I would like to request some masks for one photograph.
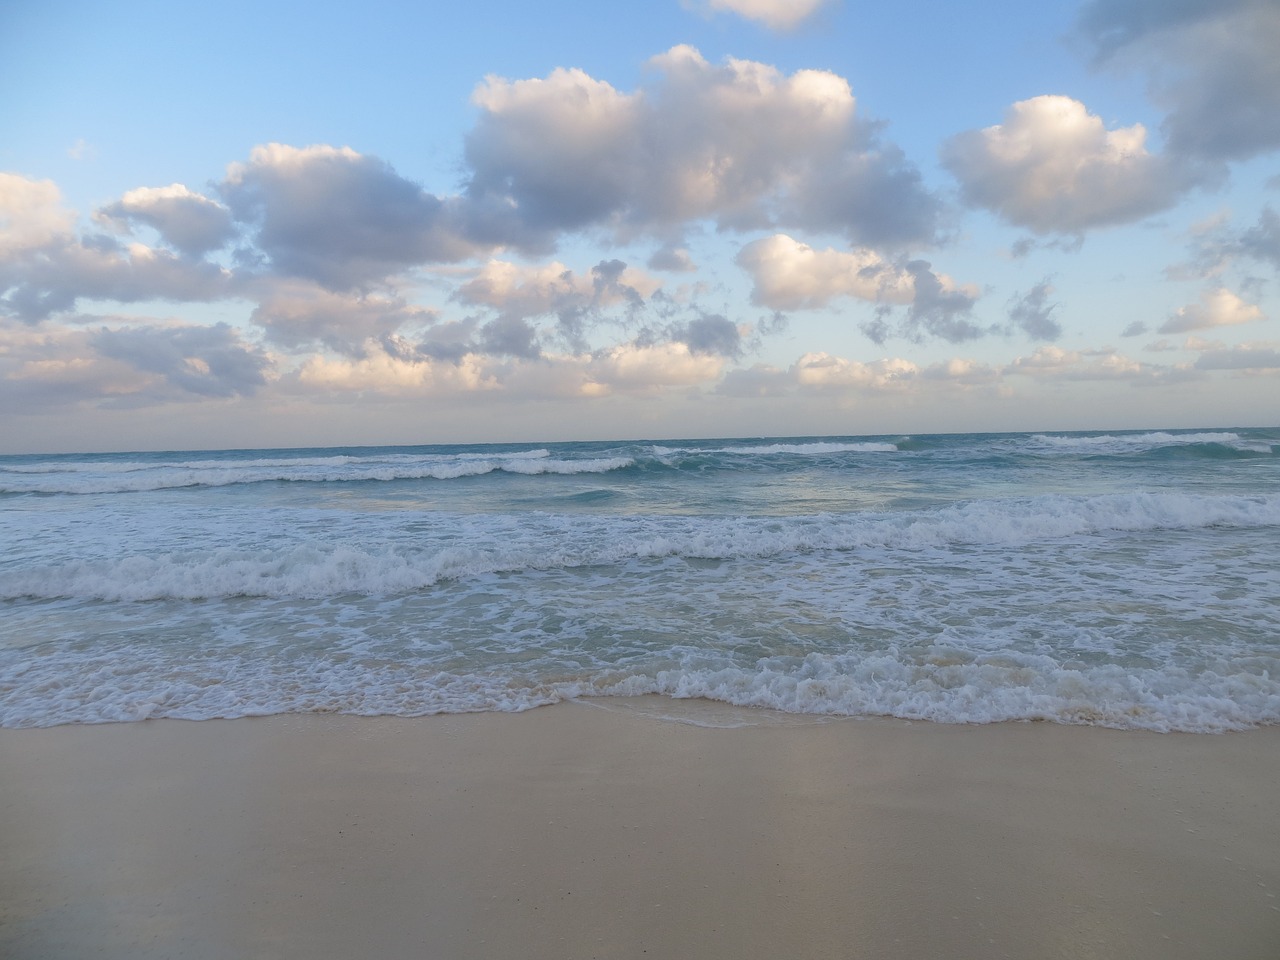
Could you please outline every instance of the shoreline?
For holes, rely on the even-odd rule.
[[[0,954],[9,959],[311,957],[749,958],[763,957],[921,958],[1273,958],[1280,953],[1280,834],[1274,827],[1275,785],[1280,782],[1280,726],[1218,735],[1161,733],[1039,723],[952,725],[869,718],[809,718],[637,697],[624,706],[572,701],[523,713],[452,714],[410,719],[317,715],[0,729]]]

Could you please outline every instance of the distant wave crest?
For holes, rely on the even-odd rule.
[[[1201,432],[1173,433],[1158,431],[1132,434],[1068,435],[1035,434],[1028,438],[1032,447],[1055,452],[1082,454],[1135,454],[1171,448],[1216,448],[1243,454],[1271,453],[1274,449],[1270,443],[1247,439],[1234,432]]]
[[[330,483],[435,479],[449,480],[501,472],[525,475],[599,473],[628,468],[635,462],[629,456],[585,459],[556,459],[546,449],[520,453],[434,457],[275,459],[235,461],[195,461],[158,465],[142,463],[84,464],[78,463],[8,467],[0,471],[0,493],[75,494],[131,493],[190,487],[213,487],[272,482]]]
[[[754,445],[738,445],[723,447],[671,447],[656,445],[652,449],[655,456],[726,454],[738,456],[758,456],[781,455],[816,456],[844,453],[878,453],[897,452],[899,448],[895,443],[878,441],[843,442],[829,441],[817,441],[800,443],[773,443]]]

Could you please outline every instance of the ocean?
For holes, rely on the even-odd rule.
[[[447,712],[519,711],[578,697],[697,698],[796,714],[885,716],[956,723],[1039,720],[1163,731],[1220,732],[1280,722],[1280,428],[1187,431],[743,439],[300,449],[0,457],[0,726],[23,727],[167,717],[197,719],[317,712],[410,716]]]

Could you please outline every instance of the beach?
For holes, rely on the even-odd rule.
[[[1275,785],[1280,782],[1280,731],[1274,727],[1217,735],[1169,734],[1044,723],[944,724],[873,718],[808,718],[696,701],[637,698],[571,702],[525,712],[370,718],[317,714],[201,721],[169,720],[0,730],[0,955],[13,960],[76,958],[610,957],[1075,958],[1273,958],[1280,953],[1280,835],[1275,828]]]

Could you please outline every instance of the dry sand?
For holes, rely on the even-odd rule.
[[[642,700],[561,705],[524,714],[372,719],[323,716],[0,730],[0,956],[8,960],[107,958],[761,958],[954,958],[1275,959],[1280,956],[1280,727],[1223,736],[1162,735],[1037,724],[966,726],[859,720],[807,723],[754,712],[755,726],[715,729],[654,718],[675,709],[711,723],[742,716],[734,710]]]

